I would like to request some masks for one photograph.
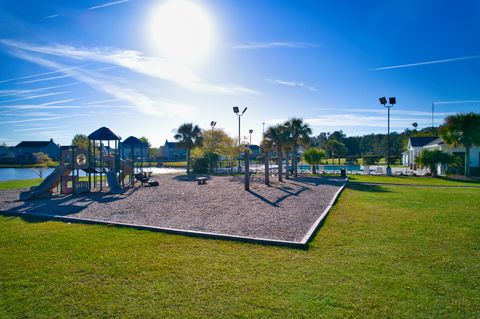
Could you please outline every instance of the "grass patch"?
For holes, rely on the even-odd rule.
[[[33,164],[0,164],[0,168],[42,168],[46,166],[44,164],[36,163],[35,163]],[[57,161],[50,161],[52,162],[48,162],[47,165],[49,167],[55,167],[59,165],[59,162]]]
[[[476,180],[461,180],[443,177],[438,177],[434,178],[430,177],[399,176],[386,176],[364,175],[349,175],[349,181],[352,182],[379,183],[406,184],[427,185],[450,186],[480,186],[480,181]]]
[[[161,163],[166,167],[177,168],[185,168],[187,166],[187,162],[185,161],[181,161],[179,162],[165,162]]]
[[[272,317],[405,317],[480,317],[480,269],[477,264],[480,259],[480,198],[478,189],[446,189],[370,186],[351,183],[346,189],[307,251],[217,240],[202,239],[104,226],[71,224],[0,216],[0,317],[175,317],[179,318]]]
[[[0,181],[0,190],[16,189],[21,188],[28,188],[32,186],[36,186],[40,184],[40,183],[43,179],[38,178],[36,179],[18,180]]]

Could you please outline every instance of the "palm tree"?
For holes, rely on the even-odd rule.
[[[309,145],[310,141],[311,141],[310,136],[312,134],[312,130],[308,124],[303,122],[303,119],[297,118],[292,118],[284,124],[291,137],[293,154],[292,163],[295,177],[298,177],[298,170],[297,159],[298,145]]]
[[[311,147],[306,150],[303,155],[306,162],[312,166],[312,174],[316,174],[316,166],[320,163],[322,159],[326,157],[326,155],[325,151],[315,148]]]
[[[282,181],[282,177],[283,171],[282,162],[283,158],[282,153],[287,137],[288,132],[286,130],[284,126],[279,124],[279,125],[272,126],[267,129],[264,135],[264,140],[266,145],[270,147],[275,148],[277,152],[278,174],[278,179],[280,183]]]
[[[480,113],[469,112],[471,113],[459,113],[455,115],[448,116],[445,120],[445,122],[440,128],[440,135],[447,144],[455,146],[463,145],[465,148],[465,165],[464,176],[470,176],[470,148],[475,145],[480,145]]]
[[[202,137],[202,132],[198,125],[193,125],[193,123],[185,123],[180,125],[175,134],[174,137],[178,142],[179,146],[187,149],[187,174],[190,174],[190,157],[191,151],[194,147],[202,145],[203,138]]]
[[[423,167],[430,169],[431,174],[432,178],[437,176],[437,170],[438,164],[447,164],[451,163],[455,161],[455,157],[448,153],[444,152],[440,150],[423,150],[416,158],[416,163]]]

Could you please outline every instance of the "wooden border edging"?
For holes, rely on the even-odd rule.
[[[333,206],[348,182],[348,176],[344,183],[336,193],[328,205],[300,242],[272,239],[223,234],[211,232],[206,232],[154,226],[134,224],[99,220],[94,219],[70,217],[55,215],[42,214],[23,212],[0,212],[0,215],[36,218],[54,221],[66,222],[84,224],[92,224],[130,228],[141,230],[145,230],[164,233],[212,239],[218,239],[250,243],[292,248],[306,250],[308,249],[308,244],[315,234]]]

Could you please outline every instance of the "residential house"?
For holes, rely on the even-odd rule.
[[[164,146],[159,148],[159,156],[162,160],[169,161],[186,161],[187,151],[185,148],[179,146],[177,142],[168,142],[168,140],[166,140]]]
[[[16,159],[19,162],[33,162],[33,154],[37,152],[42,152],[46,154],[53,160],[59,160],[60,156],[60,146],[54,143],[53,138],[48,141],[23,141],[18,144],[14,147],[15,151]]]

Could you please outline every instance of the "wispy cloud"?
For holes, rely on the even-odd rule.
[[[136,106],[140,112],[151,115],[164,116],[181,116],[192,115],[195,110],[193,106],[187,105],[179,102],[166,100],[155,100],[148,96],[130,87],[126,87],[124,83],[119,84],[116,78],[110,77],[91,71],[80,69],[66,71],[76,79],[86,84],[96,90],[109,95],[113,97],[127,102],[132,105]],[[17,56],[29,61],[49,68],[60,69],[64,67],[63,65],[37,56],[33,56],[26,53],[22,53]]]
[[[33,89],[22,89],[4,90],[0,90],[0,97],[12,96],[23,97],[31,95],[33,93],[41,92],[42,91],[46,91],[54,89],[59,88],[80,84],[82,82],[72,82],[74,83],[69,83],[60,85],[45,87]]]
[[[317,91],[317,89],[315,87],[306,85],[302,82],[296,81],[288,81],[277,79],[266,79],[267,84],[268,83],[281,85],[293,87],[298,87],[306,89],[310,91]]]
[[[41,106],[48,106],[62,104],[68,103],[77,100],[73,98],[70,99],[67,99],[55,101],[48,102],[46,103],[42,103]]]
[[[8,79],[0,80],[0,84],[17,80],[19,80],[31,78],[43,76],[52,74],[63,73],[66,71],[70,70],[74,70],[80,68],[88,66],[86,65],[81,65],[79,66],[67,67],[63,69],[47,72],[43,73],[39,73],[31,75],[22,76],[20,77],[16,77]]]
[[[36,131],[57,129],[62,128],[66,128],[69,126],[62,125],[60,126],[44,126],[31,128],[19,129],[15,129],[12,131],[19,132]]]
[[[308,48],[319,47],[320,45],[315,43],[305,42],[300,42],[278,41],[274,41],[272,42],[250,42],[243,44],[238,44],[231,47],[234,49],[260,49],[281,48]]]
[[[70,91],[65,91],[61,92],[55,92],[42,94],[34,95],[29,96],[15,99],[6,100],[4,101],[0,101],[0,104],[8,103],[17,101],[24,100],[36,99],[45,97],[58,95],[70,93]]]
[[[44,19],[52,19],[60,16],[58,15],[60,14],[54,14],[44,17]]]
[[[114,99],[109,99],[97,100],[85,103],[86,105],[101,104],[106,103],[117,102],[121,100],[117,98]]]
[[[343,113],[364,113],[385,114],[387,111],[383,108],[373,109],[375,108],[352,108],[340,106],[335,107],[320,107],[312,108],[312,110],[319,111],[333,111]],[[393,110],[394,114],[404,115],[408,115],[414,117],[431,117],[431,111],[423,111],[395,109]],[[451,114],[450,112],[439,112],[434,114],[436,116],[445,116]]]
[[[60,79],[64,78],[71,77],[71,74],[63,74],[65,75],[51,77],[43,78],[32,80],[25,81],[19,82],[17,83],[20,84],[28,84],[40,82],[49,81]]]
[[[480,58],[480,55],[476,55],[472,56],[466,56],[454,58],[445,59],[428,61],[415,63],[406,64],[390,66],[381,67],[370,69],[373,70],[385,70],[403,68],[413,67],[427,65],[435,64],[446,63],[461,61],[467,60],[478,59]]]
[[[56,116],[54,117],[48,117],[44,118],[44,117],[30,119],[14,120],[4,121],[0,121],[0,124],[7,124],[24,123],[42,121],[48,121],[66,118],[68,116]]]
[[[87,9],[88,11],[90,10],[94,10],[107,7],[116,5],[128,2],[131,0],[117,0],[119,1],[114,1],[102,4],[95,6],[93,6]]]
[[[436,105],[442,104],[471,104],[480,103],[480,100],[452,100],[448,101],[436,101],[432,102]]]
[[[261,93],[252,89],[237,85],[211,84],[206,82],[189,68],[161,58],[145,56],[137,51],[102,48],[86,49],[78,49],[74,47],[61,45],[49,46],[39,46],[8,40],[0,40],[5,45],[26,51],[39,53],[78,60],[93,61],[111,64],[122,67],[137,73],[164,80],[169,81],[183,88],[193,91],[206,93],[236,95],[257,95]],[[22,54],[15,52],[18,57],[22,57]]]

